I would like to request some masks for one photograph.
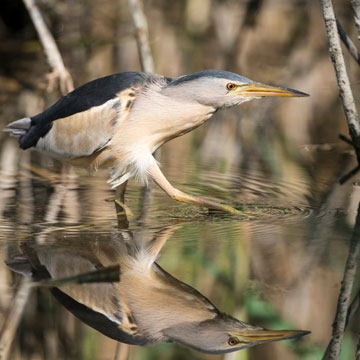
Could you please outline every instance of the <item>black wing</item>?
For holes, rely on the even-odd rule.
[[[25,135],[20,138],[20,148],[25,149],[35,146],[40,138],[45,136],[50,130],[54,121],[58,119],[65,118],[78,113],[83,112],[93,107],[99,106],[115,97],[117,93],[132,87],[144,86],[149,76],[148,74],[136,72],[125,72],[108,76],[94,80],[83,85],[66,95],[45,111],[35,116],[31,117],[31,126]]]

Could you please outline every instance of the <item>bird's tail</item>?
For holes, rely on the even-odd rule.
[[[26,134],[27,130],[30,128],[31,124],[31,119],[27,117],[12,122],[6,126],[3,130],[5,132],[10,132],[10,135],[14,137],[19,137]]]

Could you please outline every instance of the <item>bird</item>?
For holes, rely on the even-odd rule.
[[[46,279],[46,284],[58,284],[50,289],[53,296],[68,310],[80,320],[114,340],[128,344],[145,346],[171,342],[180,344],[201,352],[214,354],[227,353],[270,342],[296,338],[309,334],[307,330],[270,330],[244,322],[221,311],[206,297],[194,288],[171,275],[156,262],[162,248],[176,228],[170,225],[151,234],[146,230],[121,230],[109,238],[100,239],[96,238],[82,239],[67,242],[62,236],[57,239],[48,239],[49,243],[26,242],[16,250],[22,253],[10,252],[11,256],[6,263],[14,271],[30,276],[41,285],[41,279]],[[106,269],[117,265],[120,270],[119,282],[93,282],[91,277],[96,275],[96,270]],[[89,283],[76,284],[75,279],[87,277]],[[70,278],[74,283],[66,281]]]
[[[173,78],[151,73],[137,72],[125,72],[111,75],[88,82],[63,97],[43,112],[39,114],[12,122],[3,129],[19,139],[20,148],[24,149],[32,148],[61,160],[93,170],[106,167],[110,172],[108,183],[116,190],[116,197],[123,204],[127,182],[131,177],[145,184],[151,179],[169,196],[176,201],[200,205],[216,211],[236,214],[241,212],[230,206],[201,198],[185,193],[171,185],[160,169],[158,161],[153,156],[154,152],[165,143],[198,127],[208,120],[219,110],[264,97],[306,97],[306,93],[288,88],[271,86],[256,82],[237,74],[222,70],[206,70]]]

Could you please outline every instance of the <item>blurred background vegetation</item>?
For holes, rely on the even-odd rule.
[[[184,137],[176,139],[165,145],[161,154],[162,167],[169,180],[186,191],[213,196],[223,201],[244,202],[250,206],[267,205],[270,210],[263,209],[259,218],[236,220],[210,218],[197,214],[191,207],[174,204],[155,188],[150,211],[150,231],[169,223],[180,222],[181,226],[170,240],[159,261],[168,272],[198,289],[221,309],[239,318],[271,328],[304,328],[313,332],[300,343],[273,344],[226,355],[223,359],[320,359],[329,339],[347,248],[360,196],[357,178],[340,187],[337,179],[357,164],[349,146],[338,140],[338,133],[348,133],[327,48],[327,42],[319,3],[311,0],[144,0],[156,72],[168,76],[177,76],[209,68],[229,70],[260,82],[293,88],[309,93],[312,97],[301,99],[266,99],[249,103],[237,108],[218,113],[209,123]],[[76,85],[116,72],[141,70],[136,43],[127,0],[39,0],[38,3]],[[59,98],[60,91],[50,83],[48,64],[26,9],[21,0],[1,0],[0,5],[0,128],[12,120],[40,112]],[[51,196],[56,193],[60,164],[40,154],[19,151],[15,140],[0,132],[0,164],[1,168],[0,221],[1,258],[6,258],[8,242],[26,236],[34,237],[44,229],[32,225],[45,222]],[[117,344],[78,322],[55,302],[44,289],[32,293],[12,353],[13,359],[113,359]],[[97,239],[106,239],[115,217],[113,205],[103,200],[111,196],[104,173],[90,179],[85,172],[77,169],[77,176],[57,221],[61,224],[86,224],[106,218],[105,226],[97,230],[62,231],[57,235],[84,242],[95,234]],[[197,353],[183,347],[167,344],[151,348],[130,348],[130,359],[212,359],[217,357]],[[335,11],[347,33],[355,40],[356,36],[350,1],[334,0]],[[3,315],[19,280],[4,267],[1,271],[1,308]],[[359,67],[344,51],[355,99],[359,99]],[[358,339],[355,335],[359,329],[355,320],[344,342],[342,358],[349,359]],[[139,185],[131,183],[128,203],[136,215],[140,210]],[[23,166],[30,163],[48,171],[34,176]],[[132,217],[129,228],[138,226]]]

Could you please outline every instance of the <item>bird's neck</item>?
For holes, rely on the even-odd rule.
[[[138,268],[133,271],[123,273],[122,278],[122,290],[127,289],[124,292],[124,297],[141,331],[148,331],[155,342],[166,341],[164,337],[163,330],[166,328],[175,326],[181,323],[201,322],[216,316],[217,312],[216,308],[203,296],[194,289],[178,280],[167,273],[155,263],[152,267],[142,271]]]
[[[201,104],[191,99],[173,98],[161,93],[160,91],[150,89],[144,94],[139,96],[135,103],[131,114],[129,118],[130,123],[134,118],[138,126],[146,130],[147,136],[153,151],[164,143],[172,139],[180,136],[196,128],[201,125],[207,120],[211,118],[217,109],[211,106]]]

